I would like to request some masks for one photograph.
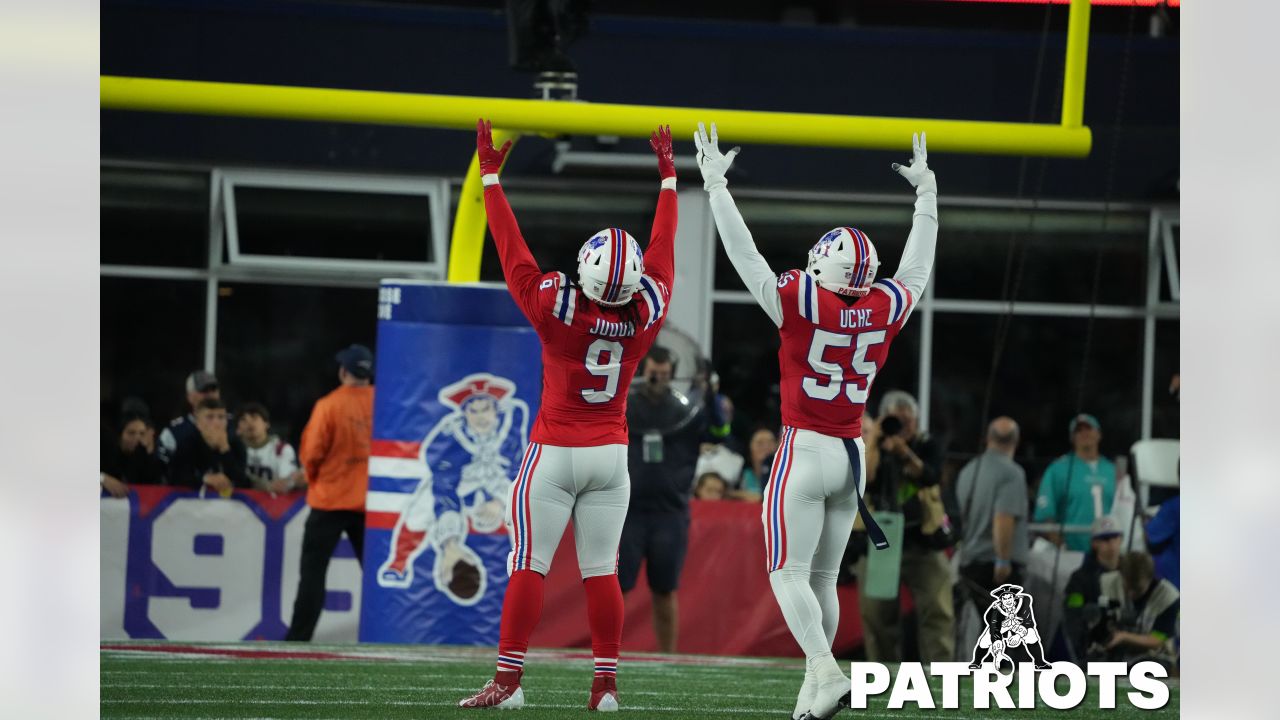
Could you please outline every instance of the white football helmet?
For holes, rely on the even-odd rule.
[[[863,296],[867,294],[875,278],[879,264],[878,255],[874,246],[866,234],[852,227],[838,227],[824,234],[809,252],[806,272],[822,287],[842,295]]]
[[[597,233],[584,243],[579,253],[578,282],[587,297],[601,305],[613,307],[628,304],[637,288],[644,271],[643,255],[637,242],[631,235],[619,228],[607,228]]]

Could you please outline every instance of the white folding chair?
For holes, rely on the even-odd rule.
[[[1179,487],[1178,467],[1180,448],[1180,441],[1175,439],[1148,439],[1135,442],[1131,448],[1131,454],[1134,460],[1134,476],[1141,488],[1140,495],[1145,509],[1149,516],[1159,504],[1149,505],[1150,487]]]

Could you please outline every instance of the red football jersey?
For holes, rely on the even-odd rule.
[[[667,315],[674,273],[674,238],[677,222],[677,196],[675,190],[661,190],[650,240],[644,254],[645,272],[631,301],[622,307],[605,307],[588,299],[563,272],[542,273],[530,253],[499,184],[485,188],[486,211],[511,294],[538,333],[542,343],[543,384],[541,405],[529,440],[553,446],[581,447],[628,443],[626,408],[628,390],[640,360],[647,354]]]
[[[820,288],[810,275],[800,270],[792,270],[778,277],[778,288],[783,314],[779,357],[783,425],[843,438],[856,438],[861,436],[861,420],[875,375],[886,361],[891,343],[903,326],[916,301],[903,283],[893,279],[882,279],[875,282],[868,294],[851,302],[836,293]]]

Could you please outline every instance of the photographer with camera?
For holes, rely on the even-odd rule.
[[[1156,578],[1154,562],[1146,552],[1121,553],[1121,532],[1110,517],[1102,517],[1094,523],[1091,553],[1087,555],[1083,566],[1070,577],[1066,591],[1065,631],[1077,663],[1083,664],[1089,661],[1122,661],[1131,663],[1143,660],[1154,660],[1171,669],[1177,664],[1176,640],[1179,611],[1179,592],[1168,580]]]
[[[675,652],[678,626],[678,608],[676,592],[687,549],[690,514],[689,503],[703,442],[719,443],[730,431],[723,418],[724,406],[719,402],[707,372],[696,374],[692,390],[704,394],[701,404],[679,395],[671,386],[676,368],[676,358],[667,348],[654,344],[641,363],[639,382],[633,383],[626,408],[629,437],[628,460],[631,494],[620,542],[618,564],[619,583],[624,594],[630,592],[636,584],[642,562],[646,563],[646,577],[652,597],[655,634],[661,652]]]
[[[950,661],[954,654],[954,613],[950,564],[943,550],[956,542],[956,531],[950,520],[959,516],[949,495],[945,498],[939,483],[944,454],[942,442],[917,428],[918,406],[911,394],[893,389],[884,395],[880,405],[878,450],[879,460],[875,473],[868,476],[867,504],[881,512],[900,512],[903,516],[904,535],[900,575],[903,583],[910,589],[918,616],[918,643],[921,662]],[[861,596],[859,606],[865,634],[868,660],[880,662],[901,661],[899,602]],[[865,558],[859,565],[859,577],[865,577]]]
[[[1159,662],[1171,671],[1178,664],[1177,643],[1180,602],[1179,592],[1168,580],[1156,578],[1153,558],[1145,552],[1129,552],[1120,557],[1117,571],[1102,576],[1102,595],[1108,600],[1104,623],[1107,638],[1101,647],[1106,656],[1100,659],[1123,661],[1130,664],[1147,660]]]
[[[1109,632],[1103,622],[1108,600],[1102,596],[1102,575],[1115,571],[1118,567],[1121,553],[1122,533],[1110,516],[1103,516],[1094,521],[1092,529],[1090,552],[1086,555],[1082,566],[1070,576],[1065,591],[1064,630],[1073,654],[1079,662],[1085,662],[1090,646],[1104,644],[1109,640]],[[1113,598],[1118,604],[1119,596]]]

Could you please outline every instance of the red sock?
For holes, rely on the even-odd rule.
[[[513,686],[518,684],[531,634],[539,622],[543,601],[543,590],[544,576],[532,570],[524,569],[515,572],[510,578],[504,600],[500,629],[499,655],[495,682],[500,685]]]
[[[587,599],[588,619],[592,637],[592,647],[595,660],[595,676],[615,677],[623,628],[624,605],[617,574],[587,578],[584,583]]]
[[[391,568],[399,572],[404,572],[409,557],[422,543],[426,534],[425,530],[417,531],[411,530],[407,527],[401,527],[396,540],[395,556]]]

